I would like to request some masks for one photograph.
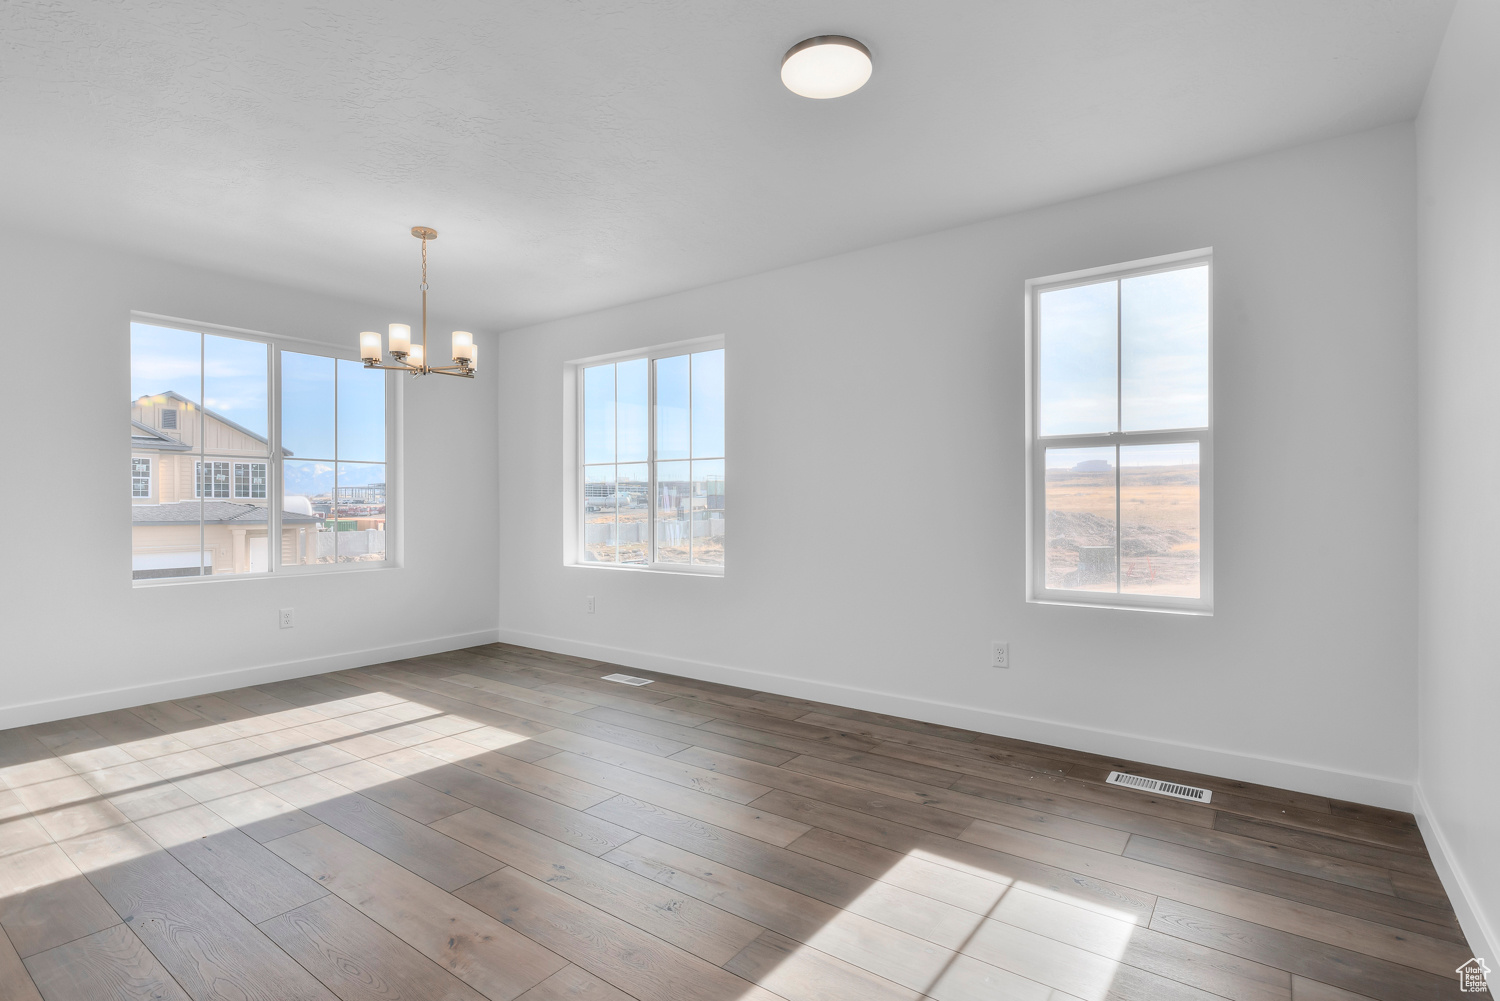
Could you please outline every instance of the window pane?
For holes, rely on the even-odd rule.
[[[658,462],[656,469],[657,484],[656,559],[662,563],[689,563],[691,559],[689,530],[692,507],[692,491],[690,462]]]
[[[380,370],[366,369],[361,363],[344,359],[337,359],[338,460],[382,462],[386,459],[386,420],[385,415],[386,373]]]
[[[1121,338],[1122,424],[1124,430],[1149,430],[1208,426],[1209,270],[1205,265],[1125,279],[1121,282]]]
[[[616,367],[616,386],[618,398],[617,419],[618,462],[645,462],[649,457],[649,400],[648,391],[649,363],[645,358],[619,363]]]
[[[584,494],[582,503],[584,528],[584,562],[617,563],[616,507],[617,503],[615,465],[601,465],[584,467]]]
[[[131,492],[132,499],[152,499],[152,464],[149,458],[132,457],[132,469]]]
[[[131,518],[132,524],[132,579],[193,576],[212,571],[212,552],[206,560],[203,549],[201,460],[195,453],[201,446],[202,334],[141,323],[131,323],[131,439],[133,451],[140,453],[133,461]]]
[[[335,468],[333,462],[287,461],[283,463],[283,529],[281,562],[287,564],[332,563],[335,559],[335,540],[331,525],[325,522],[333,520],[334,510],[333,496]]]
[[[131,322],[131,398],[138,401],[143,397],[165,397],[169,394],[175,394],[196,405],[201,398],[201,381],[202,339],[200,333]],[[155,402],[170,409],[178,405],[169,398]],[[153,419],[144,421],[152,428],[160,428],[160,420]]]
[[[211,458],[195,462],[196,481],[195,488],[195,496],[208,500],[225,499],[230,498],[230,462],[221,460],[217,461]]]
[[[282,414],[281,441],[286,455],[310,459],[333,459],[335,454],[335,358],[281,351],[281,398]]]
[[[248,499],[250,495],[250,468],[248,463],[235,463],[233,469],[233,495],[235,499]]]
[[[1047,449],[1045,454],[1046,562],[1046,584],[1047,588],[1114,592],[1116,588],[1116,509],[1115,451],[1113,447],[1093,448]]]
[[[377,562],[385,559],[386,466],[381,463],[351,463],[339,462],[337,470],[337,520],[333,523],[337,562]]]
[[[689,398],[689,354],[656,360],[656,446],[658,459],[685,459],[690,457]],[[684,470],[683,482],[687,475]]]
[[[692,444],[694,457],[721,457],[725,455],[724,412],[724,349],[692,354]]]
[[[1038,297],[1039,405],[1038,429],[1041,436],[1117,431],[1117,282],[1110,281],[1040,293]]]
[[[267,363],[269,346],[263,343],[210,334],[204,336],[204,405],[210,416],[205,425],[205,450],[212,451],[254,452],[266,456],[269,420]]]
[[[622,563],[645,564],[649,559],[649,495],[648,466],[644,463],[617,466],[616,488],[617,506],[618,560]]]
[[[615,432],[615,365],[604,365],[584,369],[584,463],[613,463],[616,455]]]
[[[724,566],[724,459],[696,460],[692,463],[692,562],[696,564]]]
[[[1199,548],[1200,467],[1198,442],[1175,444],[1120,447],[1120,548],[1122,592],[1199,598],[1200,565]]]
[[[269,569],[263,557],[268,522],[266,505],[235,497],[235,476],[242,471],[245,475],[248,490],[248,464],[233,462],[232,458],[209,455],[196,463],[202,500],[203,549],[206,563],[205,572],[219,575],[264,572]],[[211,411],[205,411],[206,424],[214,421]],[[252,566],[252,549],[261,556]]]

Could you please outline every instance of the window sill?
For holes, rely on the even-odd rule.
[[[301,569],[284,568],[277,572],[245,573],[135,579],[131,581],[132,588],[149,588],[215,584],[232,581],[280,580],[305,577],[338,576],[381,572],[401,569],[400,565],[389,561],[376,565],[321,568],[316,565]]]
[[[633,564],[612,564],[596,562],[564,564],[567,569],[597,569],[601,570],[716,578],[722,578],[725,572],[723,567],[664,564],[647,565]]]
[[[1044,596],[1031,596],[1027,598],[1028,603],[1050,605],[1138,612],[1162,613],[1193,616],[1210,617],[1214,614],[1213,607],[1200,605],[1143,603],[1132,601],[1127,603],[1123,601],[1112,602],[1095,599],[1079,599],[1050,595]]]

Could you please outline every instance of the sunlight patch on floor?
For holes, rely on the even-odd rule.
[[[1061,992],[1084,1001],[1102,1001],[1108,995],[1137,925],[1137,915],[1091,900],[1012,878],[1005,873],[917,848],[909,852],[813,934],[801,946],[876,972],[901,986],[935,998],[985,996],[1043,1001]],[[806,975],[796,953],[757,981],[774,993],[777,983]],[[925,880],[943,882],[943,901],[911,891]],[[952,880],[954,869],[974,879]]]
[[[78,729],[36,738],[56,756],[0,767],[0,789],[15,799],[0,798],[0,879],[10,896],[196,841],[298,814],[302,808],[347,795],[370,793],[407,777],[350,751],[378,753],[409,749],[424,752],[434,768],[524,742],[530,738],[377,690],[367,694],[218,722],[168,717],[184,710],[168,702],[140,708],[166,733],[114,743]],[[369,746],[370,737],[384,738],[379,746]]]

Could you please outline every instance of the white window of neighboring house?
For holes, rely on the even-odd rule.
[[[1212,259],[1208,250],[1028,281],[1029,598],[1033,600],[1207,613],[1212,610]]]
[[[159,427],[184,433],[182,440],[161,443],[166,451],[183,454],[182,483],[170,471],[157,473],[170,489],[154,492],[149,458],[133,464],[132,495],[157,502],[132,505],[133,578],[137,584],[159,583],[159,578],[214,577],[236,574],[309,573],[390,566],[394,525],[387,522],[397,471],[393,468],[400,383],[384,371],[364,369],[355,351],[296,339],[135,314],[131,324],[131,420],[150,424],[153,411]],[[194,481],[190,492],[185,479],[190,460]]]
[[[235,463],[233,485],[234,499],[266,499],[267,463]]]
[[[576,563],[722,574],[725,566],[725,350],[721,338],[574,364],[577,376]]]
[[[230,495],[230,482],[229,463],[221,461],[195,462],[196,480],[195,496],[210,499],[227,499]]]

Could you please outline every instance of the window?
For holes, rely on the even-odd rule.
[[[720,342],[701,342],[603,362],[579,364],[578,562],[721,573],[725,564],[725,431],[724,400],[725,351]]]
[[[1212,272],[1210,253],[1204,251],[1028,282],[1029,369],[1030,598],[1038,600],[1204,612],[1212,610],[1212,416],[1211,385]]]
[[[234,498],[239,499],[266,499],[267,467],[266,463],[234,463]]]
[[[132,557],[133,579],[309,572],[341,564],[383,564],[387,558],[387,455],[397,381],[334,350],[298,341],[207,326],[193,327],[138,316],[131,324]]]
[[[229,462],[196,462],[196,491],[195,496],[207,498],[229,498]]]

